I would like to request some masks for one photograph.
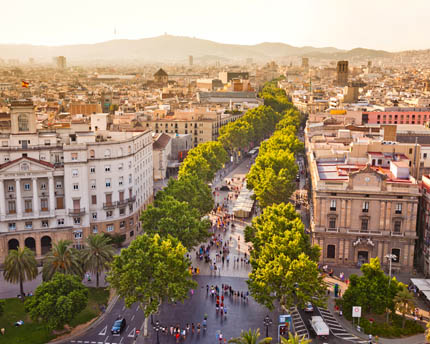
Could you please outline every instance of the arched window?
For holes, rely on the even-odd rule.
[[[327,245],[327,258],[331,258],[334,259],[335,257],[335,245]]]
[[[90,153],[90,158],[95,158],[95,151],[94,150],[90,150],[89,155]]]

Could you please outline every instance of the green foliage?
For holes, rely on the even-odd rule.
[[[305,335],[304,334],[301,338],[296,332],[294,335],[290,332],[288,333],[289,337],[288,339],[281,337],[281,344],[307,344],[311,343],[311,340],[305,339]]]
[[[307,302],[312,302],[317,305],[323,305],[325,300],[326,287],[319,273],[317,263],[319,256],[319,248],[311,246],[309,238],[304,231],[304,227],[299,216],[292,205],[282,203],[265,208],[262,214],[253,220],[250,240],[253,245],[251,256],[252,271],[249,276],[248,285],[252,295],[257,301],[272,310],[277,299],[281,304],[288,308],[296,303],[301,307]]]
[[[262,208],[274,204],[283,202],[287,203],[296,186],[295,180],[298,168],[295,162],[294,154],[287,150],[270,150],[258,155],[247,176],[247,188],[253,189],[256,199]]]
[[[155,204],[156,205],[168,196],[172,197],[178,201],[183,202],[187,202],[190,207],[199,211],[199,214],[202,216],[208,213],[213,207],[213,200],[210,187],[202,180],[195,175],[188,175],[190,176],[185,176],[180,179],[175,179],[173,178],[169,179],[168,186],[161,191],[157,193]]]
[[[97,234],[95,235],[91,235],[86,238],[86,245],[82,253],[81,257],[86,271],[90,271],[96,274],[96,286],[99,287],[99,276],[100,272],[107,270],[109,266],[109,264],[112,260],[115,252],[113,247],[109,238],[101,234]]]
[[[45,257],[43,264],[42,276],[44,281],[50,280],[54,275],[57,272],[64,274],[70,274],[75,275],[81,278],[83,277],[84,273],[82,268],[82,264],[79,253],[76,249],[71,246],[72,242],[68,240],[61,240],[56,243],[54,243],[52,248],[48,254]]]
[[[257,330],[253,331],[250,329],[247,331],[243,331],[242,329],[240,337],[230,339],[227,343],[240,344],[258,344],[271,343],[272,339],[271,337],[267,337],[260,340],[260,329],[255,329]]]
[[[402,285],[400,289],[397,293],[394,299],[395,310],[401,313],[403,318],[402,328],[406,327],[405,326],[405,322],[406,320],[405,315],[409,313],[412,313],[415,308],[414,298],[412,293],[408,291],[407,287],[403,285]]]
[[[200,155],[196,156],[189,158],[187,156],[180,166],[178,175],[179,179],[190,176],[194,176],[206,182],[210,182],[213,178],[213,174],[210,167],[209,163]]]
[[[26,300],[25,305],[32,319],[44,323],[50,329],[54,329],[61,328],[72,320],[74,316],[80,312],[86,307],[88,300],[88,291],[86,287],[82,285],[78,277],[60,273],[56,273],[49,282],[44,282],[36,288],[34,296]]]
[[[146,317],[156,312],[162,302],[183,301],[187,298],[190,289],[197,287],[197,283],[193,281],[188,269],[191,262],[185,257],[187,250],[176,238],[170,237],[163,239],[157,234],[150,236],[144,233],[131,242],[130,246],[122,250],[120,255],[115,257],[107,278],[110,284],[125,301],[127,307],[130,307],[133,303],[138,302]]]
[[[230,151],[235,151],[246,148],[249,144],[254,134],[252,126],[247,122],[242,118],[228,124],[220,128],[220,135],[218,138],[219,142],[221,142],[224,147]]]
[[[0,317],[4,312],[5,302],[6,301],[1,299],[0,302]]]
[[[289,109],[293,107],[293,105],[286,96],[285,91],[277,87],[277,81],[266,83],[266,84],[260,93],[260,97],[264,99],[264,104],[271,107],[276,111],[280,113]]]
[[[38,274],[37,266],[37,262],[33,251],[26,247],[22,249],[20,247],[16,250],[11,250],[6,258],[4,265],[4,270],[3,274],[6,281],[16,284],[19,283],[20,287],[20,294],[23,298],[24,296],[23,282],[32,280],[36,278]]]
[[[208,231],[210,224],[209,220],[201,220],[201,215],[197,209],[191,208],[187,202],[181,202],[170,196],[165,196],[162,200],[158,201],[156,207],[149,205],[146,211],[143,212],[140,219],[142,223],[142,229],[149,234],[158,234],[164,238],[170,235],[176,238],[189,250],[200,243],[207,239],[210,235]]]
[[[402,288],[402,284],[398,282],[394,277],[389,286],[389,277],[385,275],[384,271],[381,268],[379,258],[370,259],[370,263],[364,264],[361,268],[363,276],[351,275],[348,289],[343,293],[342,306],[345,314],[350,314],[353,306],[361,306],[364,314],[372,313],[379,314],[384,314],[387,309],[394,311],[394,299],[396,294]]]
[[[102,235],[108,238],[110,244],[114,245],[117,248],[121,248],[126,239],[126,237],[124,234],[116,233],[110,234],[112,233],[103,233]]]
[[[101,311],[101,306],[107,306],[109,298],[109,289],[105,288],[93,288],[88,288],[88,302],[86,307],[72,319],[69,323],[70,326],[74,327],[80,324],[84,324],[97,316]]]

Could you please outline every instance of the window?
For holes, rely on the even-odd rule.
[[[44,140],[44,145],[49,146],[51,144],[50,141],[51,140]]]
[[[331,229],[335,229],[336,227],[336,218],[332,217],[333,218],[329,218],[329,228]]]
[[[423,158],[426,159],[427,157],[427,153],[423,153]]]
[[[394,248],[393,248],[391,253],[395,256],[397,257],[395,258],[394,259],[393,257],[392,262],[397,263],[399,263],[400,259],[400,249]]]
[[[126,213],[125,208],[121,208],[119,209],[119,213],[122,217],[122,215],[126,215],[124,214]]]
[[[41,199],[41,210],[44,211],[48,211],[48,199],[44,198],[45,199]]]
[[[110,224],[106,226],[107,233],[108,232],[112,232],[114,229],[114,225],[112,224]]]
[[[130,237],[133,237],[134,235],[134,231],[130,231]]]
[[[132,184],[132,174],[129,174],[129,184]]]
[[[32,200],[24,200],[25,211],[26,213],[31,212],[32,212]]]
[[[30,221],[26,221],[25,224],[25,229],[32,229],[32,222]]]
[[[132,165],[132,161],[129,161],[128,166],[129,169],[131,169]]]
[[[369,219],[365,218],[361,220],[361,231],[367,232],[368,230],[368,220]]]
[[[95,190],[96,188],[96,180],[92,180],[90,181],[91,189]]]
[[[92,173],[92,174],[96,172],[96,168],[92,166],[90,168],[90,173]]]
[[[97,225],[93,225],[92,228],[92,232],[93,234],[97,234],[98,232],[98,226]]]
[[[330,203],[330,211],[336,211],[336,200],[331,200]]]
[[[123,170],[123,163],[120,163],[118,167],[118,170]]]
[[[28,115],[24,114],[20,114],[19,116],[18,114],[18,127],[19,131],[28,131],[29,129],[29,120]]]
[[[93,158],[91,159],[95,158],[95,151],[94,150],[90,150],[89,152],[90,158]]]
[[[119,184],[120,186],[123,185],[123,177],[119,177]]]
[[[24,190],[28,191],[31,190],[30,185],[29,183],[25,183],[24,186]]]
[[[47,220],[43,220],[42,222],[41,220],[41,224],[43,228],[45,228],[49,227],[49,224]]]
[[[56,188],[58,189],[62,188],[62,183],[60,182],[56,182]]]
[[[16,223],[9,223],[8,225],[8,229],[11,230],[15,230],[16,228]]]
[[[14,186],[13,185],[9,185],[8,187],[8,191],[11,192],[15,191],[14,190]]]
[[[106,165],[105,168],[105,172],[110,172],[111,170],[111,169],[110,165]]]
[[[57,225],[62,226],[60,225],[64,225],[64,218],[60,218],[58,219],[57,220]]]
[[[396,220],[395,222],[394,220],[394,232],[396,233],[400,233],[401,231],[401,222],[400,220]]]
[[[78,159],[78,153],[71,153],[71,160],[73,161],[77,161]]]
[[[81,239],[82,237],[82,231],[75,231],[74,234],[74,238],[77,239]]]
[[[75,225],[79,225],[81,222],[81,218],[79,217],[75,217],[73,218],[74,222]]]
[[[97,203],[97,196],[96,195],[92,195],[91,198],[91,204],[96,205]]]
[[[78,177],[78,170],[77,169],[73,169],[72,172],[72,177]]]
[[[105,179],[105,183],[106,187],[110,188],[111,186],[111,179],[109,178],[107,179]]]
[[[413,151],[411,147],[409,150],[409,154],[412,154],[412,150]]]
[[[367,213],[369,209],[369,203],[370,202],[367,201],[363,202],[363,204],[362,211]]]
[[[73,184],[73,190],[79,190],[79,185],[80,184],[77,183]]]
[[[92,213],[92,219],[95,220],[97,219],[97,212],[93,212],[95,213]]]
[[[105,150],[104,157],[109,158],[111,156],[111,152],[110,149],[106,149],[108,150]]]
[[[46,183],[41,183],[40,188],[42,190],[46,190]]]
[[[110,211],[106,211],[106,217],[109,218],[113,216],[113,212],[109,210]]]
[[[334,259],[335,257],[335,245],[327,245],[327,258],[329,258]]]
[[[402,214],[402,205],[401,203],[397,203],[396,206],[395,210],[395,214]]]
[[[132,226],[134,223],[134,221],[132,217],[129,221],[129,225]]]
[[[8,147],[8,141],[2,141],[2,147]]]
[[[124,228],[125,226],[125,221],[121,221],[120,224],[120,228]]]

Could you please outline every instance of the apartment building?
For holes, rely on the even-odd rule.
[[[363,123],[374,124],[419,124],[423,125],[430,121],[430,108],[402,108],[396,107],[394,108],[389,108],[383,109],[386,111],[363,111],[362,117]]]
[[[94,233],[117,233],[124,236],[128,241],[134,238],[139,230],[139,213],[152,200],[153,194],[152,139],[150,131],[133,133],[129,132],[77,131],[66,129],[55,131],[41,131],[36,129],[36,121],[32,101],[17,101],[12,103],[11,114],[11,132],[0,134],[0,236],[0,263],[2,263],[10,250],[25,246],[35,251],[38,259],[49,251],[53,242],[63,239],[71,240],[76,248],[82,247],[85,237]]]

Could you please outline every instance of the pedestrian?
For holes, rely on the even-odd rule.
[[[209,286],[208,285],[206,286],[207,294],[209,293]]]
[[[188,322],[186,325],[186,330],[188,334],[190,330],[190,326]]]
[[[174,327],[172,326],[170,326],[170,333],[173,337],[173,333]]]
[[[194,294],[194,289],[192,289],[190,291],[192,297]]]
[[[227,316],[227,308],[225,305],[224,308],[223,308],[225,316]]]
[[[219,334],[219,342],[221,343],[223,339],[223,335],[221,331]]]
[[[193,322],[191,326],[192,331],[193,335],[195,331],[195,326]]]

